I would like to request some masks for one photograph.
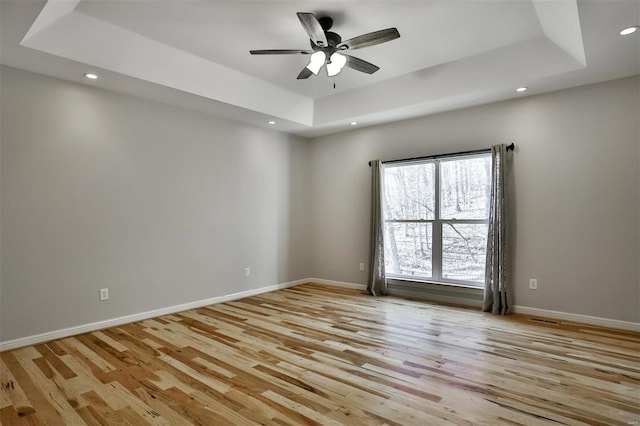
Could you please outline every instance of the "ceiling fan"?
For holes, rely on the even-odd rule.
[[[379,67],[362,59],[342,53],[348,50],[354,50],[390,41],[400,37],[399,31],[395,28],[385,29],[361,35],[345,41],[336,33],[329,31],[333,25],[333,19],[329,17],[316,18],[314,14],[298,12],[297,16],[304,29],[310,38],[311,50],[281,49],[257,50],[250,50],[251,55],[271,55],[294,54],[310,55],[310,63],[298,74],[297,79],[306,79],[313,75],[318,75],[322,66],[326,64],[327,73],[329,77],[337,75],[345,66],[364,73],[371,74],[377,71]]]

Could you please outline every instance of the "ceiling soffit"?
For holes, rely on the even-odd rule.
[[[391,74],[367,84],[362,84],[369,76],[354,73],[360,82],[315,98],[196,54],[184,48],[177,47],[81,12],[80,1],[62,1],[48,0],[20,44],[26,47],[215,101],[291,122],[308,128],[333,126],[356,119],[364,120],[368,117],[401,116],[409,110],[413,115],[437,110],[441,107],[472,104],[478,99],[504,92],[525,82],[584,68],[586,61],[576,1],[553,2],[536,0],[527,3],[536,25],[529,25],[522,37],[514,37],[493,46],[464,46],[465,57],[443,58],[441,62],[417,69],[415,60],[406,70],[396,66]],[[387,44],[402,43],[403,37]],[[396,44],[395,49],[401,49],[403,44]],[[448,43],[445,39],[433,43]],[[270,47],[296,47],[275,45]],[[260,49],[268,46],[253,46]]]

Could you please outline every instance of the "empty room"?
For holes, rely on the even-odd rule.
[[[205,1],[179,0],[0,0],[0,425],[636,425],[640,423],[640,0]]]

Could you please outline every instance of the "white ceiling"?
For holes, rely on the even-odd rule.
[[[339,1],[205,1],[183,0],[166,1],[80,0],[0,0],[0,59],[3,64],[186,107],[265,127],[268,120],[276,120],[275,129],[309,137],[344,130],[355,120],[362,126],[391,121],[611,79],[640,74],[640,35],[618,36],[619,29],[640,23],[640,0],[595,0]],[[323,73],[305,80],[296,80],[297,73],[308,63],[308,55],[250,56],[249,49],[309,49],[309,41],[296,16],[296,12],[311,12],[318,16],[330,16],[335,20],[332,30],[346,39],[380,29],[396,27],[402,36],[398,40],[349,52],[382,68],[370,76],[347,68],[334,79]],[[95,71],[102,77],[93,83],[82,79],[83,72]],[[514,92],[519,85],[531,88],[523,95]]]

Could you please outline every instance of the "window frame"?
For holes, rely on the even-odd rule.
[[[486,219],[443,219],[441,213],[441,200],[442,194],[441,181],[441,162],[446,161],[451,161],[475,158],[491,158],[491,152],[482,152],[470,154],[448,155],[417,160],[395,161],[387,165],[383,164],[382,177],[383,197],[385,192],[385,170],[389,168],[425,164],[434,164],[434,190],[435,194],[434,205],[434,219],[388,219],[384,210],[383,217],[384,235],[387,236],[387,223],[430,223],[432,227],[432,242],[431,277],[390,273],[385,270],[386,277],[393,280],[417,282],[475,288],[482,288],[485,280],[481,282],[450,279],[446,279],[442,277],[443,241],[443,224],[483,224],[488,226],[489,222],[488,211]]]

